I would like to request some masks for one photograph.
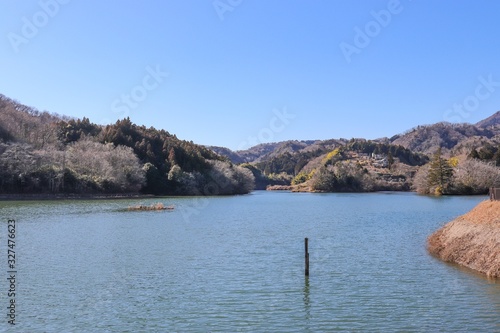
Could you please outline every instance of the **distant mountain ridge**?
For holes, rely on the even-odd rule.
[[[420,152],[428,155],[432,154],[440,147],[446,152],[450,152],[456,147],[470,138],[478,138],[489,141],[500,133],[500,131],[485,128],[470,124],[454,124],[441,122],[431,125],[419,126],[401,135],[396,135],[390,139],[391,143],[402,146],[416,152]]]
[[[413,186],[414,177],[422,165],[426,164],[438,150],[447,158],[454,157],[456,161],[471,157],[496,163],[497,151],[500,151],[500,111],[476,124],[461,123],[455,124],[444,122],[416,127],[403,133],[374,140],[359,139],[301,140],[292,140],[260,144],[245,150],[235,151],[221,147],[208,147],[217,153],[226,157],[234,163],[242,163],[252,170],[257,181],[258,188],[289,189],[295,191],[331,191],[410,190]]]
[[[435,124],[418,126],[401,134],[397,134],[389,138],[382,138],[371,141],[401,146],[414,152],[429,155],[433,154],[440,146],[447,155],[455,155],[464,153],[468,149],[469,151],[486,143],[496,145],[500,143],[500,110],[491,116],[474,124],[464,123],[458,124],[454,123],[440,122]],[[272,158],[285,152],[292,153],[304,150],[314,150],[321,149],[326,150],[345,145],[349,141],[345,139],[331,139],[327,140],[290,140],[286,141],[260,144],[245,150],[235,151],[222,147],[207,146],[217,153],[227,157],[234,163],[255,163]]]
[[[486,128],[491,127],[500,126],[500,111],[498,111],[491,116],[483,120],[482,120],[475,124],[477,127]]]
[[[301,151],[325,150],[331,150],[348,142],[344,139],[332,139],[330,140],[290,140],[278,142],[259,144],[245,150],[233,151],[225,147],[207,146],[207,148],[211,149],[219,154],[227,157],[234,163],[247,163],[260,162],[285,153],[293,153]]]

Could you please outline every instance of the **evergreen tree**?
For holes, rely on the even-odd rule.
[[[480,159],[483,160],[489,160],[493,159],[494,153],[494,147],[487,143],[482,147],[478,153]]]
[[[395,163],[393,162],[395,162],[392,154],[391,151],[389,151],[387,157],[388,164],[388,168],[391,169],[393,164]]]
[[[452,168],[446,159],[442,158],[441,146],[434,155],[432,161],[430,162],[430,166],[427,180],[430,187],[435,187],[435,194],[442,194],[446,192],[448,186],[451,179],[453,175],[453,170]]]
[[[473,150],[469,153],[468,158],[471,159],[479,159],[479,155],[476,149],[471,149]]]
[[[493,160],[496,164],[497,167],[500,167],[500,145],[497,149],[497,150],[494,156],[493,155]]]

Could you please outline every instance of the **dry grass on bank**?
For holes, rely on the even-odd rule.
[[[434,233],[428,239],[428,248],[429,252],[448,262],[453,262],[467,267],[483,273],[490,277],[500,278],[500,201],[484,201],[479,204],[469,212],[457,218]]]
[[[463,220],[478,224],[490,223],[491,224],[500,224],[500,201],[492,201],[488,200],[480,203],[469,212],[457,218],[457,220]]]

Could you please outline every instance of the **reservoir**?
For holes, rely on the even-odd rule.
[[[7,219],[16,219],[16,324],[13,328],[2,313],[1,332],[26,332],[324,332],[347,331],[414,332],[500,332],[500,283],[454,265],[444,263],[427,254],[426,238],[444,224],[465,213],[487,197],[428,197],[407,193],[321,194],[255,191],[248,195],[220,197],[181,197],[148,199],[53,201],[0,201],[0,253],[2,257],[0,293],[4,296],[9,288],[7,261]],[[129,205],[157,203],[176,206],[173,211],[125,211]],[[304,277],[304,237],[309,239],[310,277]],[[8,300],[3,297],[1,307],[7,314]]]

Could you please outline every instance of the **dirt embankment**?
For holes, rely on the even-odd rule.
[[[489,277],[500,278],[500,201],[485,201],[480,203],[473,209],[469,212],[457,218],[434,233],[428,239],[428,251],[445,261],[457,263],[485,274]]]

